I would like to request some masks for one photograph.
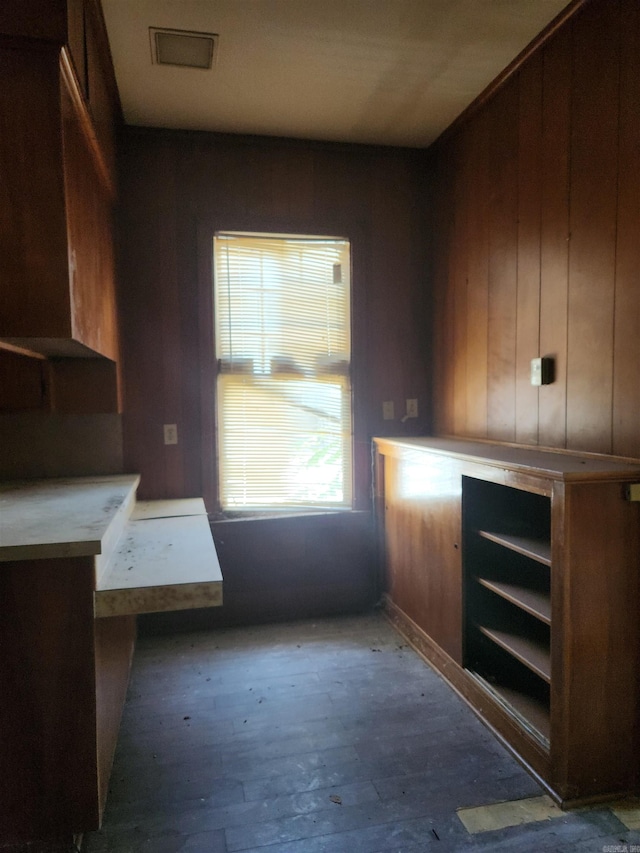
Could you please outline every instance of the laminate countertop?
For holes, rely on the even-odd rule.
[[[95,556],[103,554],[110,550],[120,537],[135,501],[139,475],[108,476],[5,482],[0,484],[0,562],[49,558]]]
[[[7,482],[0,485],[0,562],[64,558],[93,557],[95,574],[94,613],[102,617],[222,605],[222,575],[202,498],[135,502],[140,475],[111,476]]]

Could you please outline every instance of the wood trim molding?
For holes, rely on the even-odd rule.
[[[62,47],[60,54],[60,68],[62,80],[67,90],[91,152],[100,178],[111,199],[115,199],[116,191],[115,182],[104,156],[90,115],[80,89],[67,47]]]
[[[116,126],[124,126],[124,116],[120,96],[115,77],[114,66],[103,9],[100,0],[85,0],[86,7],[93,18],[99,32],[98,47],[105,72],[107,66],[109,73],[105,73],[105,81],[114,106]]]
[[[382,601],[385,615],[393,626],[419,655],[444,679],[508,751],[536,780],[549,794],[555,800],[565,807],[567,803],[561,801],[557,794],[545,781],[541,774],[548,775],[549,755],[531,739],[523,737],[520,727],[516,726],[510,716],[495,705],[467,673],[385,594]],[[512,744],[517,744],[517,751]],[[508,736],[503,735],[506,730]]]

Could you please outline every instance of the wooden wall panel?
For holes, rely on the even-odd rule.
[[[354,430],[357,506],[366,513],[306,518],[218,522],[214,524],[225,582],[225,604],[218,614],[203,613],[202,624],[241,623],[361,609],[373,603],[375,570],[370,512],[371,437],[376,434],[415,434],[427,431],[429,420],[429,322],[424,230],[423,155],[419,152],[190,133],[126,130],[121,144],[120,295],[124,388],[125,468],[142,474],[138,496],[146,499],[205,495],[210,510],[216,510],[213,333],[211,296],[212,234],[219,229],[332,234],[349,237],[352,243]],[[177,423],[179,445],[163,446],[162,423]],[[420,417],[401,423],[406,398],[418,398]],[[394,400],[396,419],[382,421],[382,401]],[[180,619],[148,617],[146,624],[179,627]]]
[[[170,361],[179,362],[180,351],[165,340],[165,318],[170,308],[163,302],[166,292],[173,296],[177,292],[175,242],[175,173],[173,152],[169,145],[159,144],[143,152],[132,153],[128,164],[126,202],[119,213],[121,243],[132,246],[126,257],[126,265],[120,272],[120,325],[123,343],[125,469],[145,474],[138,493],[141,498],[186,497],[181,478],[175,479],[175,459],[189,444],[189,435],[184,433],[182,420],[177,417],[181,396],[180,385],[168,384],[171,373]],[[178,423],[180,445],[164,447],[163,439],[163,423]],[[174,313],[168,320],[177,324],[180,318]],[[168,483],[167,470],[174,474],[174,480]]]
[[[543,51],[543,85],[541,159],[540,323],[539,355],[553,357],[555,364],[555,382],[540,389],[538,410],[539,416],[538,438],[540,445],[564,447],[566,443],[567,315],[569,232],[569,154],[572,52],[572,30],[566,26]]]
[[[467,156],[469,163],[467,193],[468,210],[467,221],[466,296],[467,303],[466,356],[466,426],[463,432],[486,438],[488,422],[487,401],[489,276],[489,208],[490,182],[487,168],[489,145],[489,124],[487,112],[483,112],[470,128]]]
[[[120,237],[122,248],[120,270],[125,399],[125,455],[127,468],[142,473],[140,495],[146,498],[179,497],[203,494],[203,459],[212,458],[212,442],[201,430],[211,431],[212,415],[201,407],[212,405],[201,394],[201,383],[213,382],[210,339],[198,339],[198,326],[207,334],[211,307],[203,290],[211,287],[210,261],[199,259],[199,252],[212,252],[203,235],[220,228],[338,234],[352,239],[354,328],[353,361],[355,384],[354,410],[361,507],[369,503],[370,439],[373,434],[413,434],[424,432],[429,421],[428,363],[428,294],[426,283],[421,157],[417,152],[187,133],[130,130],[123,141]],[[177,423],[180,444],[166,448],[162,443],[162,423]],[[420,418],[400,423],[407,397],[419,398]],[[396,407],[396,420],[382,421],[382,401],[392,399]]]
[[[436,248],[430,261],[433,293],[432,302],[434,318],[438,320],[433,329],[433,378],[434,398],[437,402],[433,414],[435,431],[443,434],[454,433],[454,395],[455,389],[453,372],[454,358],[454,290],[446,285],[449,279],[449,258],[453,250],[453,218],[454,208],[453,197],[444,190],[451,184],[455,172],[453,152],[448,148],[437,160],[432,179],[433,197],[438,201],[430,206],[430,227],[436,242]]]
[[[468,219],[467,193],[469,162],[469,146],[465,140],[457,140],[458,144],[453,147],[454,168],[457,176],[454,186],[454,201],[451,225],[451,241],[456,250],[449,257],[449,280],[451,284],[453,317],[452,326],[453,362],[450,366],[453,384],[453,399],[452,420],[454,433],[465,429],[467,396],[466,392],[467,380],[467,360],[466,356],[467,340],[467,319],[468,315],[466,282],[467,274],[465,259],[467,251]]]
[[[640,6],[635,0],[622,0],[621,32],[625,34],[621,47],[618,170],[618,192],[614,350],[613,447],[614,453],[625,455],[638,455],[640,398],[640,300],[639,291],[640,247]]]
[[[434,422],[438,432],[640,456],[637,412],[640,405],[640,297],[637,286],[639,214],[639,117],[638,7],[632,0],[592,0],[578,8],[488,100],[432,147],[428,157],[434,189],[432,221],[434,334]],[[555,382],[536,390],[528,384],[529,361],[540,354],[555,358]],[[465,411],[455,401],[461,380],[467,393]],[[457,239],[456,222],[467,221],[467,240]],[[462,336],[456,319],[466,310],[466,331]],[[466,285],[457,271],[467,264]],[[456,365],[466,361],[466,379]]]
[[[542,118],[542,56],[538,54],[533,56],[519,74],[519,117],[517,194],[518,198],[516,342],[515,387],[515,440],[522,443],[536,443],[538,438],[538,389],[530,385],[530,359],[539,354],[540,304],[541,206]]]
[[[45,362],[40,359],[32,358],[12,352],[0,350],[0,412],[15,412],[45,410],[47,406],[45,379]]]
[[[567,447],[611,453],[612,383],[617,171],[618,74],[619,20],[617,0],[608,0],[607,4],[589,5],[574,24],[573,46],[572,117],[570,158],[571,181],[568,328],[567,430]]]
[[[515,393],[517,293],[517,208],[518,170],[517,151],[519,106],[517,80],[510,80],[488,106],[490,118],[490,147],[488,168],[490,184],[489,225],[489,297],[488,322],[488,438],[513,442],[515,438]]]

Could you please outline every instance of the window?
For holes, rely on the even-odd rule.
[[[350,352],[350,247],[347,239],[309,236],[232,233],[217,233],[214,238],[214,291],[217,373],[217,425],[219,493],[222,510],[318,508],[350,508],[352,503],[352,470]]]

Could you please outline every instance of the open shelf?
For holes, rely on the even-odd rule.
[[[548,703],[534,696],[505,684],[491,683],[479,674],[471,671],[474,679],[504,707],[518,718],[524,727],[539,738],[547,749],[549,748],[550,734],[550,716]]]
[[[549,594],[515,584],[479,577],[477,580],[481,585],[532,615],[549,626],[551,622],[551,604]]]
[[[541,539],[530,537],[520,536],[483,530],[478,530],[478,534],[482,537],[515,552],[534,560],[547,566],[551,566],[551,553],[550,542],[546,539]]]
[[[548,647],[532,638],[515,634],[507,631],[487,627],[482,625],[477,625],[480,632],[513,656],[537,675],[549,684],[551,679],[550,656]]]

